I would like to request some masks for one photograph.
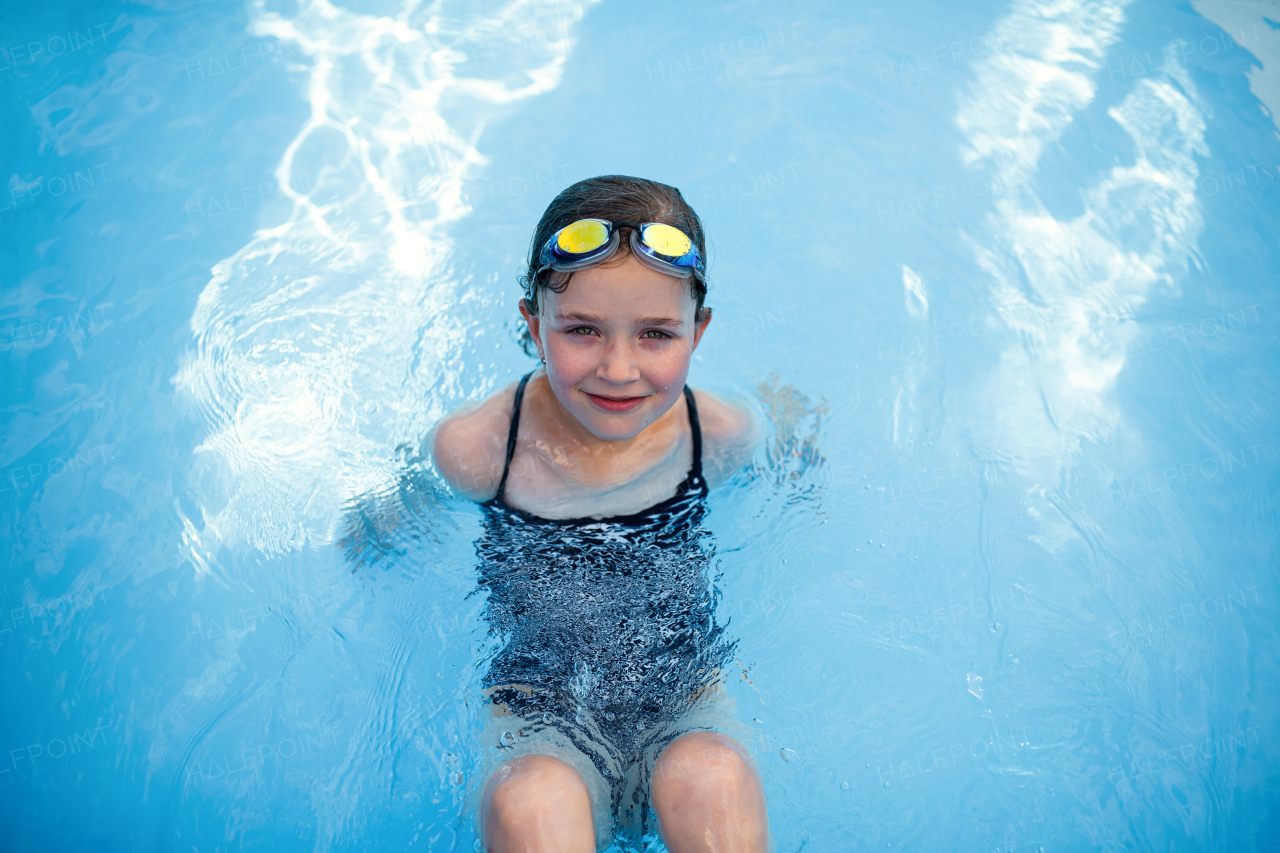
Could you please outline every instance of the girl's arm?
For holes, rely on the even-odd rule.
[[[749,461],[760,438],[759,428],[749,408],[744,404],[701,390],[694,390],[703,439],[703,470],[709,487],[713,488],[725,482]]]
[[[493,498],[497,491],[505,461],[506,446],[516,387],[515,382],[490,396],[480,403],[465,407],[447,416],[437,424],[429,441],[433,462],[443,478],[455,492],[471,500],[482,502]]]

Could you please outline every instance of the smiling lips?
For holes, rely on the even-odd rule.
[[[584,392],[591,402],[597,407],[605,411],[613,413],[619,413],[631,411],[641,405],[645,398],[641,396],[629,397],[607,397]]]

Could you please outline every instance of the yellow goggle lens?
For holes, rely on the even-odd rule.
[[[690,251],[692,244],[689,238],[679,230],[669,225],[657,223],[645,227],[643,234],[643,241],[649,248],[662,255],[676,258],[684,256]]]
[[[598,248],[606,243],[608,239],[608,229],[602,222],[589,220],[580,220],[564,228],[557,239],[557,244],[561,250],[573,254],[582,254]]]

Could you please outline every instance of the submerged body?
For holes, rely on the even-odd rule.
[[[702,523],[707,487],[701,464],[701,431],[691,390],[685,396],[693,448],[692,466],[672,497],[636,513],[610,518],[544,519],[506,504],[501,483],[497,496],[485,504],[484,534],[478,543],[481,588],[488,592],[487,616],[493,631],[507,639],[492,660],[484,680],[492,702],[524,724],[511,727],[526,737],[553,726],[589,758],[609,785],[612,809],[625,823],[643,831],[646,782],[632,770],[679,734],[700,699],[705,704],[732,649],[714,615],[715,591],[709,576],[712,555]],[[509,445],[514,456],[526,376],[516,391]]]
[[[735,472],[752,453],[757,430],[746,408],[685,386],[692,355],[710,319],[702,276],[650,257],[643,263],[624,251],[593,261],[576,260],[567,274],[551,263],[532,266],[521,310],[545,368],[438,424],[431,446],[436,468],[455,490],[485,507],[485,533],[477,544],[491,627],[503,640],[485,675],[492,720],[486,760],[497,765],[484,790],[480,821],[484,843],[491,853],[546,851],[586,853],[609,843],[610,818],[642,829],[650,805],[671,853],[710,849],[724,853],[763,853],[769,843],[763,789],[747,753],[714,717],[720,674],[732,646],[715,622],[711,551],[702,523],[707,490]],[[561,193],[538,226],[555,230],[594,215],[636,232],[665,216],[704,251],[699,222],[673,187],[611,176],[582,182]]]

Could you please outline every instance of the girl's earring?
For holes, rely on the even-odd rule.
[[[546,364],[546,360],[545,353],[539,353],[540,357],[541,363],[545,365]]]

